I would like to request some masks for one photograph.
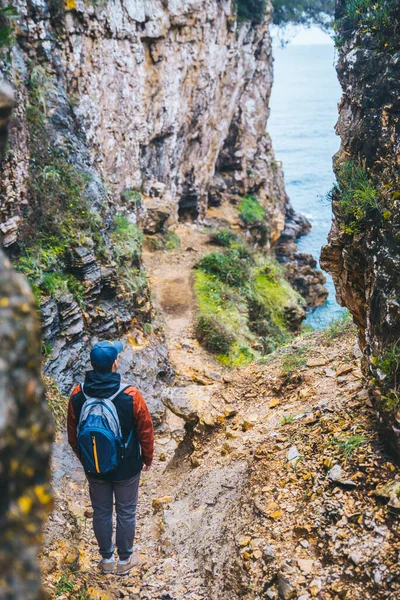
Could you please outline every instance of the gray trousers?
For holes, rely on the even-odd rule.
[[[114,552],[113,537],[113,498],[115,494],[116,517],[116,544],[120,560],[127,560],[133,552],[133,545],[135,533],[140,473],[130,479],[119,481],[105,481],[88,478],[90,495],[93,511],[93,528],[99,547],[100,553],[103,558],[111,558]]]

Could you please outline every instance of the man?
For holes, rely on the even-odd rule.
[[[118,354],[124,349],[121,342],[104,341],[95,344],[90,355],[93,370],[86,373],[84,384],[75,386],[70,398],[67,423],[69,444],[84,466],[89,485],[90,496],[94,513],[93,518],[93,525],[101,556],[100,567],[104,573],[114,573],[114,556],[112,515],[113,511],[113,495],[115,500],[117,518],[116,541],[119,558],[116,575],[124,575],[140,564],[140,558],[133,553],[140,472],[149,470],[153,459],[154,447],[154,437],[152,420],[144,399],[135,387],[121,385],[121,376],[117,373],[118,365]],[[108,403],[107,399],[112,399],[120,426],[124,451],[117,467],[112,472],[101,473],[96,456],[96,472],[88,469],[86,457],[80,445],[81,411],[88,397],[101,405]],[[88,403],[82,416],[89,410]],[[93,445],[96,441],[93,434]]]

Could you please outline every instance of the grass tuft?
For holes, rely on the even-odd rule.
[[[357,450],[361,446],[367,443],[369,439],[364,436],[360,435],[356,435],[348,436],[341,435],[337,436],[329,442],[329,445],[333,445],[339,448],[342,453],[343,453],[346,462],[356,449]]]
[[[240,243],[240,239],[238,235],[228,229],[221,229],[212,233],[210,237],[210,242],[216,245],[223,247],[230,248],[232,245]]]
[[[264,221],[265,220],[266,212],[265,208],[261,206],[257,199],[253,196],[244,196],[238,207],[239,211],[239,215],[245,224],[251,226]]]
[[[349,329],[353,326],[352,318],[351,313],[346,309],[343,314],[329,324],[329,325],[324,331],[324,337],[327,342],[331,342],[339,337]]]

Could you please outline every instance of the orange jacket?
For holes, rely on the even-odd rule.
[[[142,460],[145,465],[150,466],[152,462],[154,453],[154,435],[152,419],[142,395],[135,387],[130,386],[121,393],[114,401],[118,414],[124,439],[126,441],[133,427],[136,432],[137,438],[140,445]],[[77,449],[77,428],[82,407],[85,401],[85,397],[81,390],[81,385],[77,385],[71,393],[68,409],[67,426],[69,444],[75,453],[79,457]],[[114,393],[111,386],[119,385],[120,377],[117,373],[107,374],[98,374],[93,371],[87,373],[85,384],[85,392],[94,397],[109,397]],[[128,465],[121,464],[115,479],[124,479],[133,476],[129,471]],[[92,390],[93,379],[95,384]]]

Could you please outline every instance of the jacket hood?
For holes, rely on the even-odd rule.
[[[99,398],[109,398],[118,391],[121,381],[121,374],[113,372],[109,373],[101,373],[93,370],[87,372],[85,376],[85,380],[83,388],[85,394],[92,397]]]

